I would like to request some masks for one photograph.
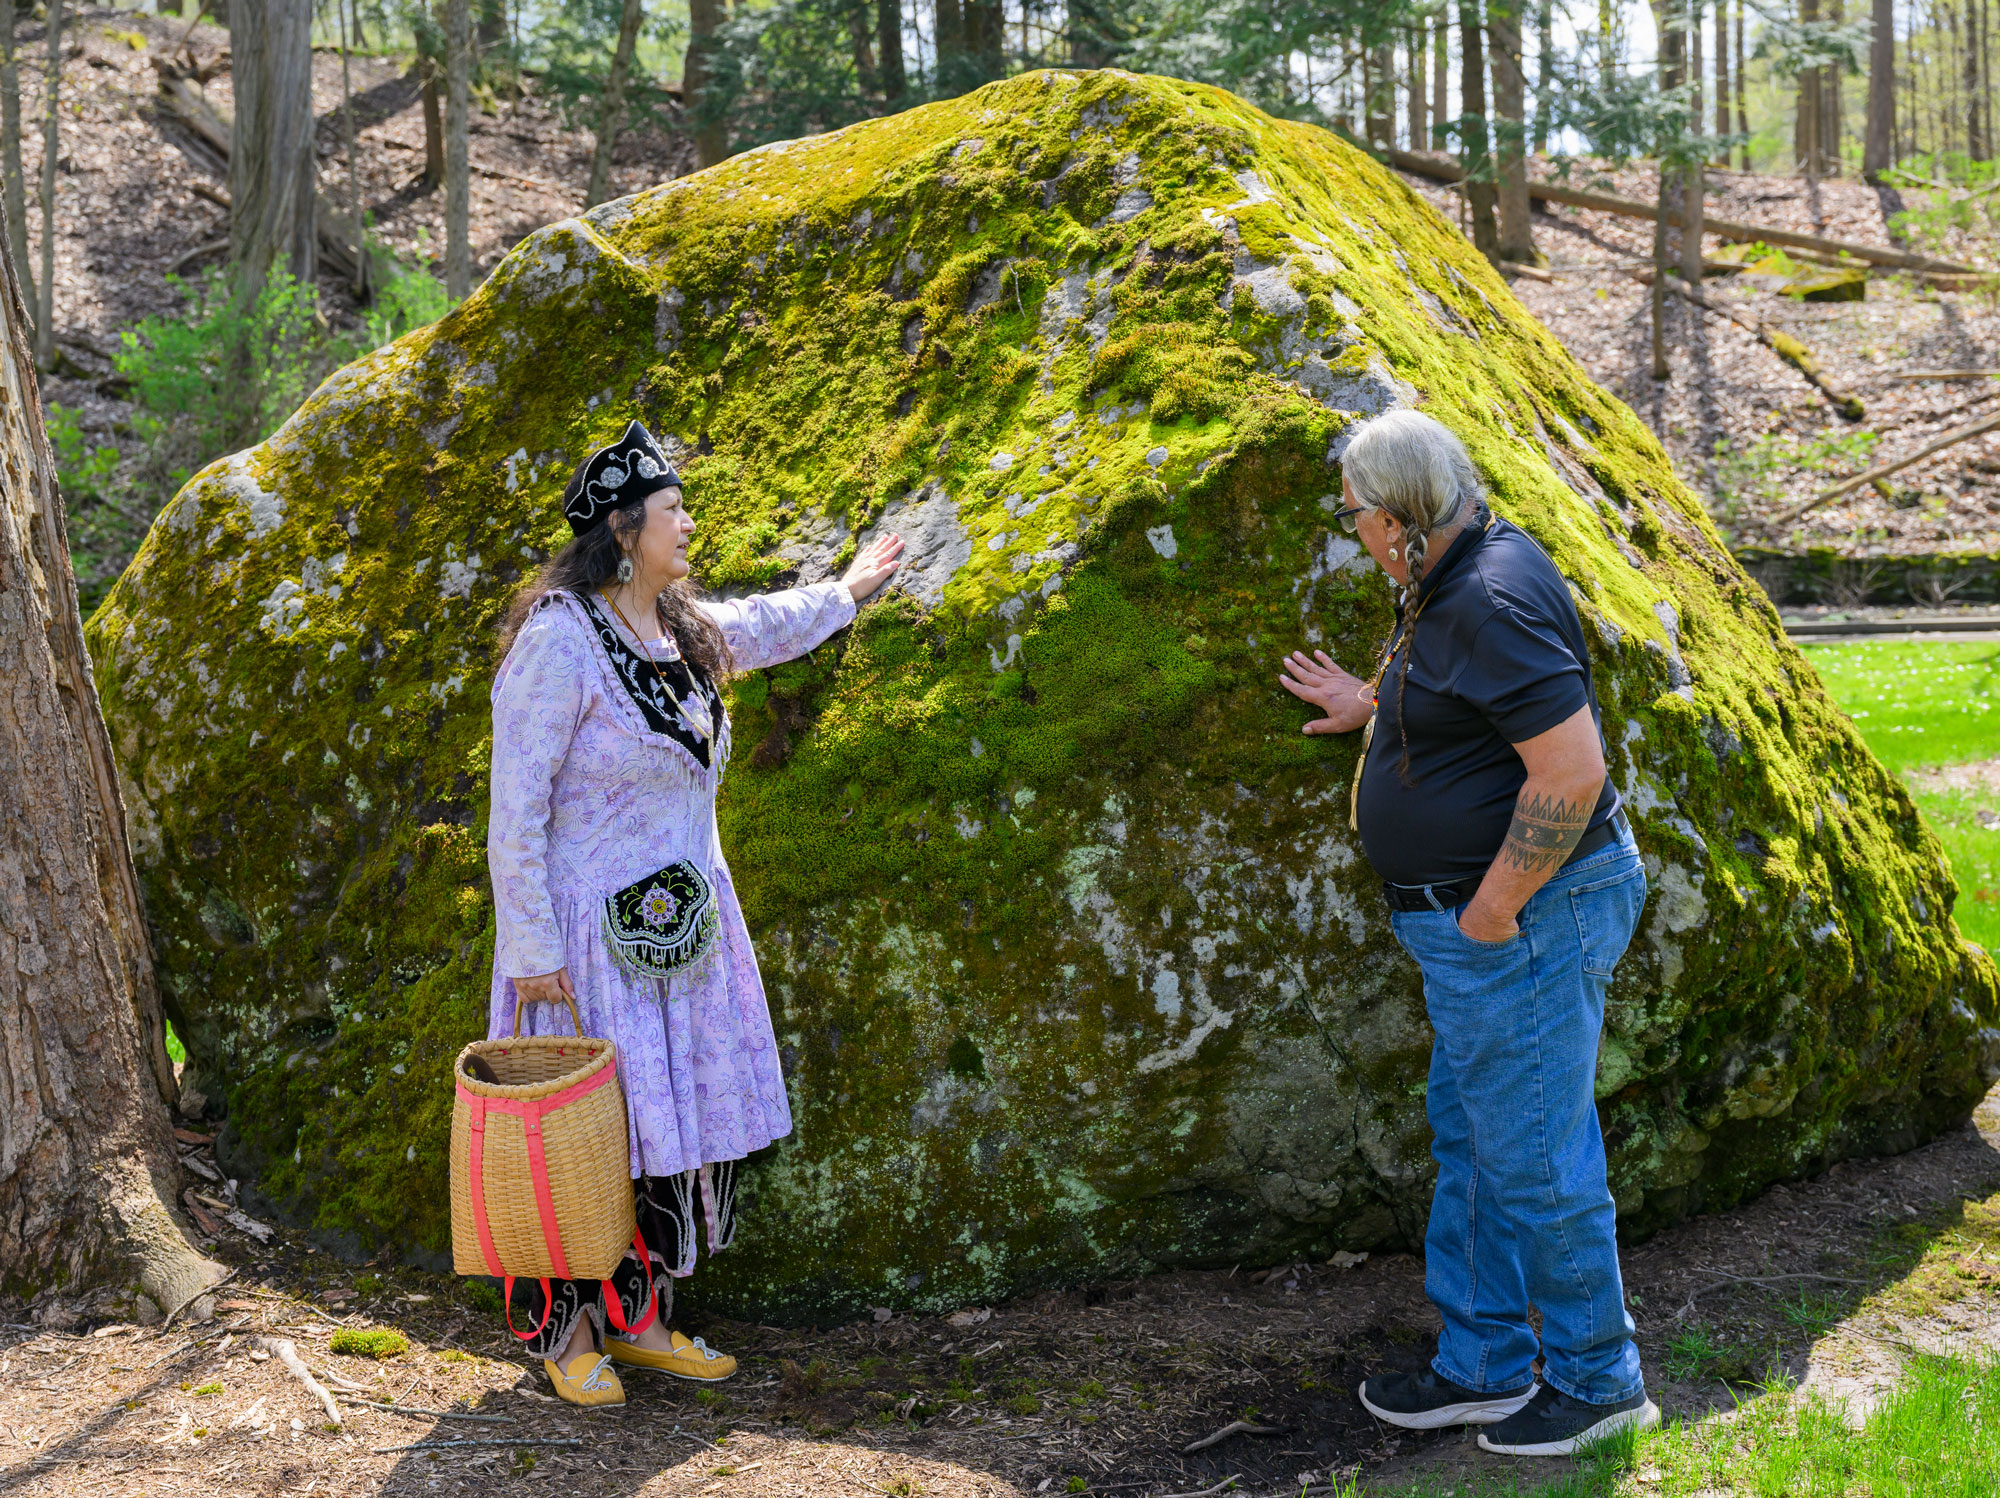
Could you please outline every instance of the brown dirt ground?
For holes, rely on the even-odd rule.
[[[895,1317],[799,1331],[687,1315],[679,1324],[744,1360],[736,1379],[714,1389],[634,1373],[623,1410],[584,1414],[559,1405],[467,1283],[381,1263],[357,1272],[282,1232],[265,1248],[227,1228],[213,1252],[239,1269],[207,1323],[166,1333],[105,1317],[105,1303],[0,1304],[0,1489],[25,1495],[445,1494],[478,1492],[504,1480],[509,1491],[735,1498],[881,1494],[965,1498],[1061,1492],[1080,1477],[1090,1492],[1148,1498],[1200,1490],[1234,1474],[1243,1493],[1296,1494],[1308,1476],[1361,1475],[1372,1489],[1424,1472],[1462,1473],[1497,1464],[1460,1432],[1417,1437],[1375,1426],[1350,1392],[1368,1369],[1421,1366],[1436,1330],[1416,1258],[1174,1274],[936,1317]],[[1905,1350],[2000,1349],[2000,1088],[1970,1125],[1898,1158],[1858,1161],[1772,1191],[1740,1210],[1701,1217],[1625,1250],[1626,1279],[1654,1396],[1669,1413],[1695,1418],[1731,1407],[1733,1388],[1776,1376],[1864,1402],[1893,1378]],[[252,1335],[289,1337],[319,1376],[343,1380],[344,1426],[337,1430],[279,1362],[251,1359]],[[328,1340],[340,1326],[400,1328],[411,1349],[383,1362],[330,1353]],[[1271,1436],[1237,1435],[1193,1456],[1183,1447],[1239,1418],[1277,1429]],[[429,1451],[379,1450],[429,1439],[509,1442]],[[421,1411],[481,1412],[509,1424],[449,1421]],[[575,1447],[516,1446],[515,1437],[574,1439]],[[405,1413],[366,1408],[359,1399],[395,1402]]]

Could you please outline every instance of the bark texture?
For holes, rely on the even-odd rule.
[[[1491,42],[1494,100],[1499,252],[1505,260],[1540,263],[1533,239],[1526,165],[1525,83],[1520,0],[1488,0],[1488,29]]]
[[[586,206],[595,206],[609,197],[612,154],[624,124],[625,97],[642,17],[642,0],[624,0],[619,31],[598,118],[591,170],[586,193]],[[453,0],[454,4],[464,5],[464,0]]]
[[[876,0],[877,47],[880,86],[885,102],[894,103],[901,101],[907,93],[907,75],[903,50],[900,0]]]
[[[232,5],[229,12],[234,104],[229,180],[232,203],[230,259],[238,297],[254,297],[274,269],[287,270],[300,281],[311,281],[316,269],[314,121],[311,90],[312,0],[264,0],[259,4]]]
[[[0,258],[0,625],[0,782],[9,788],[0,829],[0,1278],[14,1292],[132,1279],[164,1309],[180,1304],[222,1274],[195,1250],[171,1208],[177,1175],[168,1105],[175,1079],[165,1052],[160,1002],[108,739],[84,643],[52,454],[44,431],[22,296],[9,254]]]
[[[0,198],[4,198],[5,240],[22,280],[25,303],[31,308],[37,306],[37,294],[29,269],[27,230],[27,204],[21,154],[21,125],[18,56],[15,33],[18,12],[13,0],[0,0]]]
[[[469,0],[446,0],[447,89],[445,128],[446,143],[445,274],[447,294],[455,301],[464,299],[471,292],[471,263],[469,243],[469,101],[472,67],[471,17]],[[637,0],[628,0],[627,10],[637,9]]]
[[[720,161],[727,155],[726,130],[719,101],[711,97],[714,69],[713,55],[718,44],[718,35],[725,16],[722,0],[688,0],[689,36],[683,67],[683,99],[691,125],[698,166],[707,167]]]
[[[1879,184],[1883,173],[1893,164],[1895,76],[1894,0],[1872,0],[1873,31],[1871,41],[1866,120],[1863,155],[1863,175],[1870,184]]]
[[[1465,173],[1465,191],[1475,246],[1489,262],[1498,262],[1499,242],[1495,218],[1495,192],[1489,146],[1485,92],[1485,61],[1479,0],[1457,0],[1461,37],[1462,141],[1461,164]]]
[[[46,29],[48,60],[44,91],[43,157],[40,178],[41,239],[41,283],[33,333],[37,364],[46,369],[53,364],[55,204],[58,167],[60,84],[63,12],[62,0],[50,0]]]

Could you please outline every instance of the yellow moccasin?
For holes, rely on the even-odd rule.
[[[550,1359],[543,1359],[544,1368],[558,1397],[571,1404],[586,1407],[615,1406],[625,1404],[623,1386],[610,1366],[614,1356],[587,1351],[571,1360],[566,1370]]]
[[[737,1361],[733,1356],[710,1349],[701,1338],[690,1339],[678,1331],[669,1332],[672,1350],[647,1348],[615,1336],[607,1338],[609,1356],[621,1365],[651,1369],[689,1380],[712,1382],[729,1378],[737,1369]]]

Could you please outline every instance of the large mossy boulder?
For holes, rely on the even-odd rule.
[[[264,445],[210,466],[167,509],[90,629],[173,1013],[198,1083],[226,1112],[224,1154],[275,1209],[349,1248],[443,1249],[450,1058],[483,1027],[494,930],[483,852],[494,628],[513,588],[565,534],[557,498],[573,463],[635,416],[681,442],[706,585],[740,590],[826,576],[872,526],[902,529],[916,557],[900,591],[806,661],[738,679],[722,833],[757,938],[795,1100],[797,1132],[758,1163],[742,1242],[693,1283],[710,1304],[806,1319],[872,1304],[940,1307],[1047,1284],[1417,1241],[1429,1199],[1423,1002],[1346,819],[1355,739],[1308,739],[1276,673],[1280,652],[1314,642],[1364,672],[1392,618],[1389,584],[1330,523],[1344,438],[1364,415],[1416,403],[1464,435],[1502,512],[1537,534],[1570,579],[1590,634],[1614,773],[1631,806],[1653,894],[1610,1001],[1598,1083],[1614,1186],[1628,1228],[1641,1231],[1857,1152],[1903,1149],[1965,1116],[1997,1070],[1995,966],[1955,933],[1951,874],[1906,794],[1868,753],[1632,412],[1596,387],[1451,227],[1363,153],[1210,88],[1124,74],[1043,72],[834,134],[771,146],[532,234],[453,315],[339,372]]]

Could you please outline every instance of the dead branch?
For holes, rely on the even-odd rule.
[[[413,1417],[433,1418],[485,1423],[515,1423],[511,1417],[460,1412],[431,1410],[382,1402],[352,1399],[351,1403],[367,1408]]]
[[[337,1426],[343,1423],[333,1395],[315,1379],[298,1354],[294,1343],[289,1339],[258,1337],[254,1342],[273,1356],[317,1398],[326,1412],[329,1422]]]
[[[1923,255],[1703,216],[1703,233],[1731,242],[1759,242],[1814,251],[1826,255],[1842,255],[1886,267],[1968,276],[1981,275],[1975,268]],[[1655,205],[1541,182],[1528,184],[1531,198],[1652,221],[1658,213]],[[1391,166],[1440,181],[1457,182],[1463,171],[1453,162],[1403,150],[1391,150],[1387,153]],[[1670,208],[1665,218],[1670,227],[1683,227],[1679,210]]]
[[[1670,291],[1714,314],[1726,318],[1747,331],[1793,367],[1830,402],[1841,416],[1850,421],[1860,421],[1865,415],[1865,407],[1859,398],[1832,385],[1820,371],[1812,351],[1801,341],[1763,321],[1747,319],[1725,304],[1714,302],[1676,277],[1669,276],[1665,283]],[[1635,279],[1650,286],[1653,273],[1649,270],[1632,272]]]
[[[1779,514],[1769,523],[1774,526],[1787,524],[1816,507],[1907,468],[1940,451],[2000,428],[2000,413],[1947,432],[1910,455],[1866,470],[1823,491]]]
[[[162,1322],[159,1335],[165,1337],[175,1318],[203,1296],[211,1294],[222,1285],[235,1278],[238,1270],[233,1268],[218,1279],[196,1291],[170,1310]]]
[[[576,1447],[583,1444],[580,1438],[520,1437],[501,1439],[466,1439],[443,1441],[431,1441],[371,1448],[373,1455],[407,1451],[438,1450],[463,1447],[526,1446],[544,1446]],[[1221,1491],[1213,1488],[1210,1492]]]
[[[1978,369],[1936,369],[1910,371],[1892,374],[1885,377],[1889,383],[1910,383],[1928,381],[1956,381],[2000,377],[2000,370]]]
[[[1207,1436],[1190,1443],[1182,1448],[1182,1455],[1189,1455],[1214,1446],[1235,1435],[1254,1435],[1265,1436],[1283,1434],[1288,1427],[1260,1425],[1238,1419]]]

